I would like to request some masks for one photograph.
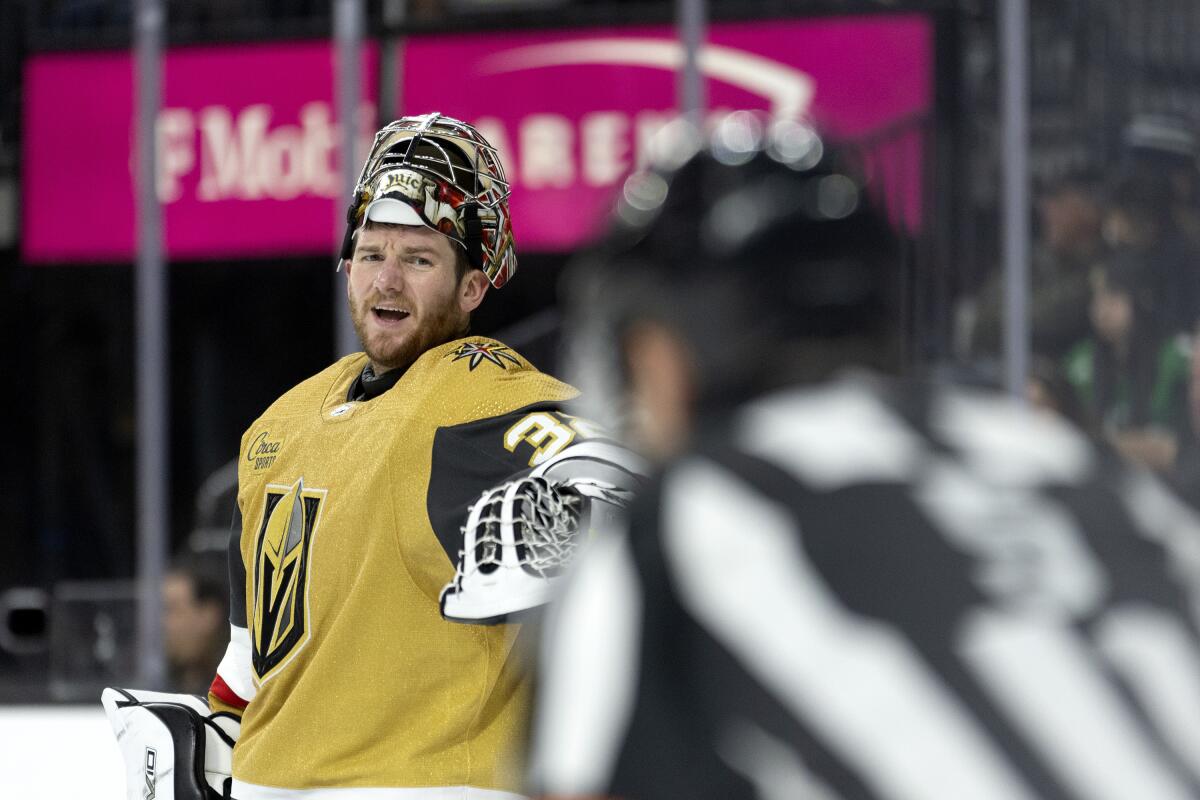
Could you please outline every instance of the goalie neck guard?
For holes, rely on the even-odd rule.
[[[501,288],[517,270],[508,203],[510,187],[496,149],[472,126],[462,121],[433,112],[425,115],[404,117],[385,126],[378,133],[358,179],[347,213],[347,228],[339,256],[344,261],[353,256],[354,238],[368,220],[425,226],[442,233],[464,249],[470,265],[483,271],[494,288]]]

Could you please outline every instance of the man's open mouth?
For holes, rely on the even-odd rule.
[[[377,318],[385,322],[397,322],[401,321],[409,316],[410,312],[404,309],[394,307],[382,306],[376,306],[371,309]]]

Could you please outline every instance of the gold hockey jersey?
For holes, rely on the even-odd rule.
[[[536,370],[522,357],[495,340],[471,337],[428,350],[385,394],[365,402],[347,401],[348,391],[367,363],[364,354],[350,355],[283,395],[244,433],[237,497],[243,522],[234,564],[244,567],[244,618],[233,614],[233,641],[214,683],[214,702],[248,700],[233,765],[235,782],[260,787],[469,787],[518,792],[529,696],[524,663],[514,648],[519,625],[475,626],[445,622],[439,612],[439,592],[452,578],[467,507],[482,491],[536,464],[592,432],[559,411],[559,404],[577,395],[573,388]]]

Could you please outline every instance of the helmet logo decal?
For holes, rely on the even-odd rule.
[[[397,170],[385,174],[380,180],[378,195],[383,196],[393,192],[398,192],[407,198],[414,201],[420,199],[426,180],[420,173],[410,170]]]
[[[469,369],[472,371],[485,360],[503,369],[507,369],[506,361],[519,366],[521,362],[511,354],[510,348],[497,343],[479,342],[469,342],[461,345],[449,354],[453,356],[453,361],[468,359]]]
[[[465,238],[465,227],[456,206],[462,204],[465,197],[447,184],[410,169],[404,169],[386,173],[378,179],[378,185],[374,196],[380,198],[403,199],[416,209],[431,228],[460,241]]]

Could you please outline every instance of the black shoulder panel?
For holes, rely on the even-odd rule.
[[[529,471],[529,452],[522,448],[510,453],[503,445],[505,432],[528,413],[541,410],[556,410],[558,405],[541,402],[503,415],[437,429],[433,443],[427,505],[429,519],[436,535],[451,562],[456,562],[462,546],[461,528],[465,522],[470,505],[486,490]]]
[[[246,596],[245,592],[246,578],[246,571],[241,552],[242,516],[239,508],[235,507],[233,520],[231,526],[228,548],[228,561],[230,588],[230,596],[229,611],[231,624],[243,628],[247,627]]]

